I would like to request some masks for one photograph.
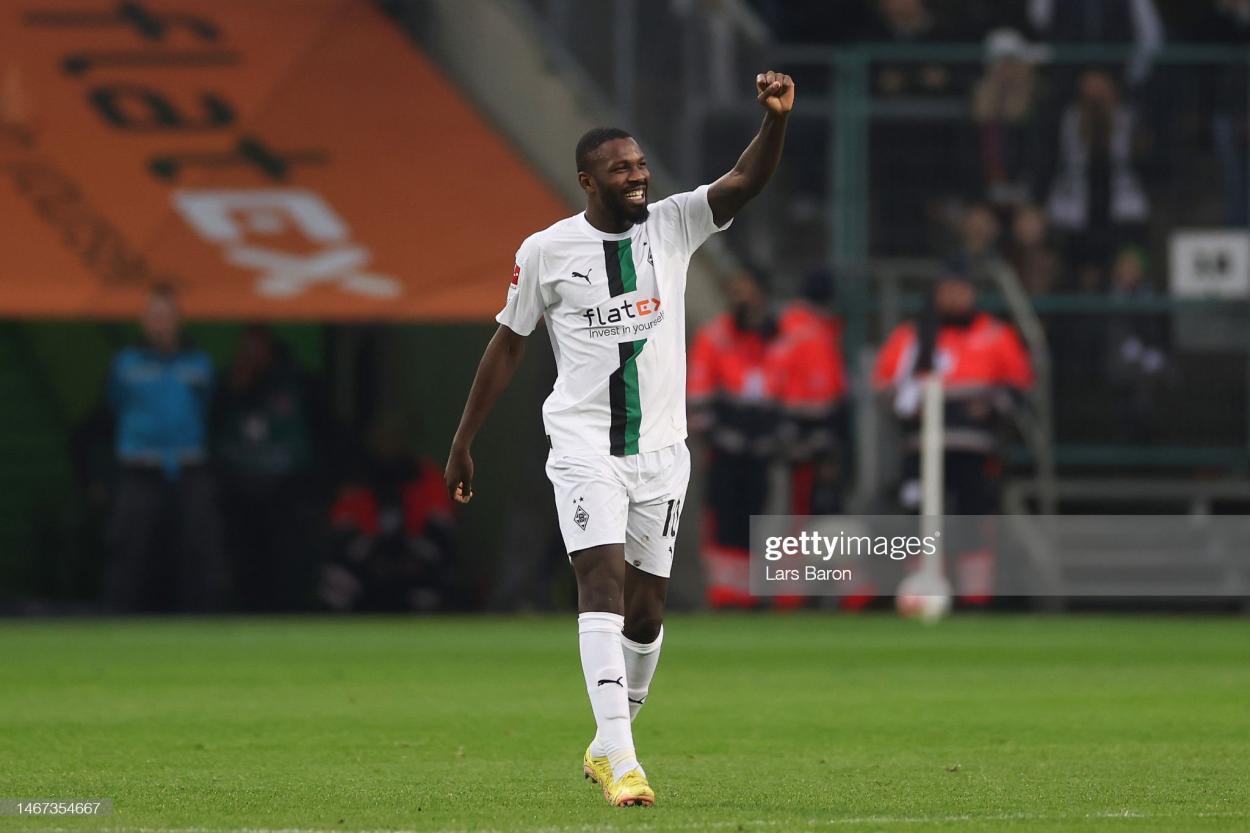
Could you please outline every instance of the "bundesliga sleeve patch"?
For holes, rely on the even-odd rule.
[[[514,269],[512,275],[511,282],[511,286],[517,286],[521,272],[521,268],[519,264],[514,264]]]

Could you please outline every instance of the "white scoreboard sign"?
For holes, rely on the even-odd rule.
[[[1191,229],[1174,231],[1170,239],[1170,291],[1175,297],[1241,299],[1250,298],[1250,232],[1242,230],[1213,229],[1209,230]]]

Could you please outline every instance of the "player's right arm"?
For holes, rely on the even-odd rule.
[[[541,252],[532,237],[523,243],[517,254],[506,303],[496,318],[500,325],[487,347],[480,362],[457,430],[453,440],[445,472],[445,484],[451,497],[459,503],[468,503],[473,494],[474,465],[471,454],[472,443],[498,397],[510,382],[524,354],[524,337],[531,333],[541,318],[545,307],[541,285]]]
[[[508,386],[524,354],[524,338],[502,323],[489,343],[480,362],[457,430],[453,439],[445,474],[445,484],[452,498],[461,503],[468,503],[473,494],[472,487],[474,468],[471,452],[472,442],[500,394]]]

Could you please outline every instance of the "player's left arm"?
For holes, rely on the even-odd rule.
[[[761,192],[773,175],[781,158],[788,118],[794,104],[795,86],[790,76],[772,70],[756,76],[757,100],[766,111],[760,130],[747,147],[731,170],[711,185],[708,191],[708,202],[712,211],[714,223],[719,227],[728,223],[748,201]]]

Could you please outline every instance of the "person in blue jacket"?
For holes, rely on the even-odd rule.
[[[214,374],[211,357],[182,340],[179,304],[172,286],[158,285],[152,289],[141,322],[145,343],[123,349],[113,360],[108,382],[108,402],[117,422],[115,448],[119,471],[108,535],[113,558],[105,577],[105,604],[114,611],[157,610],[208,611],[222,605],[226,589],[225,563],[214,482],[208,467],[208,423]]]

